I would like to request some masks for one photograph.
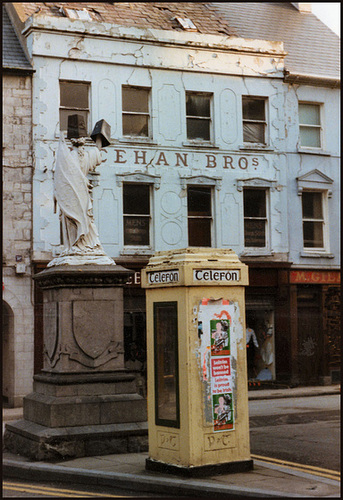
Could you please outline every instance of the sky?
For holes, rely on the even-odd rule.
[[[341,2],[327,2],[325,3],[315,2],[311,3],[312,9],[312,13],[315,15],[330,28],[338,35],[340,36],[340,10]]]

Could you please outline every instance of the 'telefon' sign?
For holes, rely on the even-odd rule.
[[[193,278],[196,282],[203,281],[207,282],[212,281],[216,282],[223,281],[225,282],[238,281],[240,280],[240,274],[239,270],[227,270],[219,269],[221,270],[209,269],[199,269],[193,271]]]

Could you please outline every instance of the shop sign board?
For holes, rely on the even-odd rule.
[[[312,271],[294,270],[290,272],[290,283],[295,284],[340,284],[341,280],[340,279],[340,273],[337,271]]]

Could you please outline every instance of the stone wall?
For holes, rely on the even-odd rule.
[[[5,315],[3,346],[3,394],[7,399],[9,406],[20,406],[25,395],[32,390],[34,333],[34,324],[32,294],[31,261],[32,235],[32,129],[32,77],[12,74],[3,74],[3,296]]]

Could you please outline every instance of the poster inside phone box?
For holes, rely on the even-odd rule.
[[[234,413],[235,404],[234,397],[236,384],[237,336],[237,328],[242,328],[239,318],[239,308],[237,303],[229,300],[217,300],[203,299],[200,304],[198,318],[198,330],[200,342],[200,351],[202,363],[202,378],[205,386],[207,402],[211,403],[214,432],[233,430],[235,422]]]

